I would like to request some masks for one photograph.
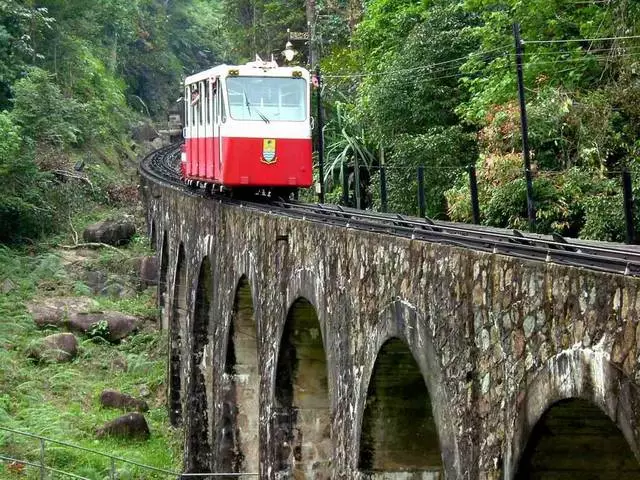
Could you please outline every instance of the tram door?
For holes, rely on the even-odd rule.
[[[203,133],[204,161],[202,176],[212,180],[213,177],[213,145],[214,141],[213,136],[213,98],[212,94],[213,86],[213,79],[208,79],[204,81],[205,101],[203,104],[204,114],[204,129]]]
[[[207,92],[207,90],[204,81],[200,81],[198,84],[199,99],[197,105],[198,119],[197,117],[198,140],[197,144],[198,154],[198,159],[196,175],[200,178],[204,178],[206,174],[206,151],[205,147],[206,129]]]
[[[222,94],[221,83],[218,77],[212,81],[212,93],[213,105],[212,126],[213,144],[212,149],[213,169],[214,177],[218,182],[222,182],[222,142],[220,129],[222,114]]]

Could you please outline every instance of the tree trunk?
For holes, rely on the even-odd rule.
[[[309,54],[310,56],[309,61],[312,69],[314,69],[318,61],[318,51],[317,47],[318,43],[316,37],[316,0],[306,0],[306,17],[309,36]]]

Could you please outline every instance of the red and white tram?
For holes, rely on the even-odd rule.
[[[266,188],[280,192],[290,192],[300,187],[309,187],[312,183],[312,144],[311,137],[309,71],[299,67],[280,67],[274,62],[255,61],[239,66],[221,65],[185,78],[185,126],[184,130],[185,144],[183,149],[181,167],[183,178],[189,182],[205,182],[218,187],[255,189]]]

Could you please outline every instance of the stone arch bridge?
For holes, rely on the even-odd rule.
[[[260,478],[361,479],[640,478],[640,367],[640,279],[510,257],[333,226],[222,203],[145,180],[144,186],[150,228],[160,261],[159,294],[162,326],[170,333],[168,396],[171,420],[185,427],[185,470],[191,472],[259,473]]]

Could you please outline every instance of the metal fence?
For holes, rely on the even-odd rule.
[[[361,175],[349,174],[352,166],[344,164],[341,168],[342,193],[338,203],[355,208],[375,208],[362,198],[364,189],[369,189],[371,194],[375,189],[379,202],[377,209],[381,212],[390,212],[388,197],[393,188],[406,189],[411,187],[405,183],[401,185],[389,185],[388,173],[393,170],[401,170],[409,172],[403,180],[411,179],[415,182],[414,199],[416,209],[415,214],[424,219],[427,212],[427,204],[426,195],[427,187],[425,175],[426,165],[420,165],[409,167],[398,167],[376,166],[368,167],[370,183],[362,182]],[[610,172],[609,180],[619,178],[622,196],[622,200],[619,206],[623,213],[624,223],[624,237],[627,244],[640,244],[640,236],[638,220],[640,198],[634,195],[634,189],[637,185],[633,186],[632,174],[631,170],[624,169],[616,172]],[[481,224],[481,217],[478,179],[475,165],[469,165],[465,167],[455,167],[450,170],[456,170],[459,174],[467,176],[471,210],[471,221],[475,224]],[[545,178],[544,174],[556,174],[567,173],[560,171],[544,171],[540,173],[539,178]],[[534,215],[530,222],[531,231],[536,231],[536,219]],[[327,182],[323,182],[323,191]]]
[[[249,478],[257,478],[259,473],[182,473],[143,464],[116,456],[38,435],[19,431],[1,426],[0,431],[26,438],[31,438],[38,442],[38,459],[15,458],[4,454],[0,446],[0,461],[8,467],[19,469],[26,467],[37,469],[36,477],[40,480],[49,480],[53,478],[52,473],[61,477],[82,480],[121,480],[118,468],[119,463],[133,466],[142,471],[139,475],[127,476],[127,478],[145,480],[149,478],[168,479],[174,479],[178,480],[194,478],[202,479],[229,480],[241,480]],[[48,444],[56,445],[105,458],[107,462],[106,469],[107,473],[99,477],[90,478],[66,471],[47,465],[46,456]]]

